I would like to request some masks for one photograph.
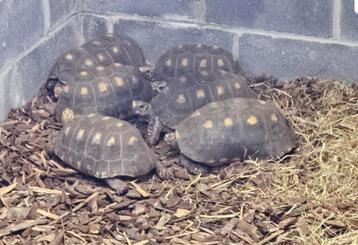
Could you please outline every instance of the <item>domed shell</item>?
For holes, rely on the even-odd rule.
[[[211,102],[236,97],[240,97],[255,98],[256,96],[255,92],[249,88],[246,79],[239,75],[236,75],[232,73],[222,71],[217,77],[217,80],[207,81],[199,80],[192,74],[181,75],[176,82],[170,82],[166,91],[155,96],[152,101],[151,104],[154,111],[159,117],[161,122],[166,126],[170,128],[175,128],[176,125],[196,110]]]
[[[219,101],[211,103],[199,109],[177,125],[176,130],[176,134],[179,148],[182,154],[195,161],[206,164],[210,166],[218,166],[234,160],[243,160],[250,156],[264,159],[280,157],[289,152],[295,147],[295,136],[287,121],[277,108],[271,104],[257,99],[238,98],[234,98],[223,101]]]
[[[200,44],[183,44],[171,48],[161,55],[155,65],[154,76],[154,80],[172,80],[179,77],[184,74],[188,73],[192,73],[198,78],[196,79],[209,80],[216,79],[215,75],[219,70],[223,70],[234,73],[242,73],[237,61],[229,51],[217,46],[207,45],[199,43]]]
[[[127,65],[141,66],[145,64],[145,60],[142,49],[140,47],[137,42],[128,36],[123,34],[118,34],[114,35],[112,34],[108,34],[103,36],[96,38],[85,43],[81,47],[84,49],[94,57],[100,65],[105,66],[115,62]]]
[[[93,114],[85,116],[83,115],[77,116],[71,121],[65,124],[54,142],[54,152],[60,159],[72,167],[85,174],[99,178],[110,178],[118,176],[126,176],[135,177],[149,173],[155,167],[156,157],[153,151],[147,146],[140,133],[137,129],[128,123],[119,119]]]
[[[132,39],[125,35],[113,35],[107,34],[107,35],[96,38],[85,43],[77,49],[70,50],[66,52],[58,58],[55,64],[50,71],[49,78],[54,79],[58,79],[63,82],[77,82],[75,75],[83,71],[88,71],[95,72],[95,67],[100,66],[107,66],[113,63],[120,63],[124,65],[128,65],[141,66],[145,64],[144,54],[138,44]]]
[[[87,51],[82,48],[79,48],[66,52],[58,58],[55,64],[52,68],[49,75],[49,79],[57,79],[63,82],[76,82],[75,75],[83,71],[90,71],[94,72],[94,67],[98,66],[99,64]]]
[[[79,114],[99,113],[104,115],[118,117],[123,119],[130,116],[132,100],[137,100],[150,101],[154,95],[153,91],[149,82],[142,76],[137,67],[131,66],[123,66],[117,63],[106,67],[100,66],[96,67],[96,72],[83,71],[76,75],[77,83],[69,83],[62,87],[62,91],[56,104],[55,109],[55,117],[57,121],[61,121],[62,113],[66,108],[70,109]]]

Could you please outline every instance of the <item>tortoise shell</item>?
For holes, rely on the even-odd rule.
[[[140,66],[145,64],[144,54],[138,44],[132,39],[125,35],[118,35],[114,36],[110,34],[105,35],[87,42],[78,48],[69,51],[60,56],[50,71],[49,78],[58,79],[63,82],[76,82],[75,75],[82,71],[90,71],[95,72],[95,67],[100,66],[107,66],[113,63],[120,63],[126,65]]]
[[[113,63],[120,63],[126,65],[142,66],[145,65],[145,59],[142,50],[136,41],[129,37],[123,34],[119,35],[108,34],[89,41],[85,43],[81,46],[83,48],[95,58],[99,63],[99,64],[104,66]]]
[[[93,114],[87,115],[77,115],[73,120],[66,123],[54,141],[54,153],[63,161],[72,167],[85,174],[99,178],[110,178],[118,176],[124,176],[135,177],[147,174],[155,167],[156,157],[153,151],[147,146],[140,133],[137,129],[128,123],[119,119]]]
[[[187,118],[179,123],[176,127],[176,136],[179,148],[182,154],[194,161],[202,163],[211,166],[218,166],[236,160],[243,160],[250,156],[264,159],[280,157],[289,152],[295,147],[295,136],[286,119],[275,106],[264,101],[256,99],[240,98],[234,98],[226,100],[213,102],[197,110]]]
[[[78,82],[74,83],[69,83],[63,86],[55,107],[55,120],[61,121],[63,111],[67,108],[72,110],[76,114],[87,114],[96,112],[104,115],[118,117],[123,119],[131,116],[131,106],[132,100],[137,100],[150,101],[154,95],[153,91],[150,84],[143,76],[137,67],[131,66],[125,66],[115,63],[107,67],[101,66],[96,67],[96,72],[84,71],[80,72],[75,78]]]
[[[171,48],[161,55],[155,65],[154,76],[153,74],[154,80],[172,80],[186,73],[192,73],[196,76],[198,80],[216,80],[215,75],[219,70],[223,70],[234,73],[242,73],[237,61],[230,52],[220,47],[216,46],[207,45],[199,43],[200,44],[183,44]]]
[[[216,80],[209,81],[199,80],[192,74],[188,74],[180,76],[177,82],[170,82],[165,92],[161,93],[154,97],[151,103],[154,112],[158,115],[161,122],[166,126],[173,129],[180,121],[184,119],[197,109],[211,102],[236,97],[240,97],[255,98],[256,96],[255,92],[249,87],[245,78],[239,75],[223,71],[219,73]]]

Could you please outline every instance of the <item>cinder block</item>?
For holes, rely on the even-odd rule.
[[[334,78],[347,81],[358,80],[357,62],[354,62],[358,54],[358,48],[335,44],[322,44],[322,43],[270,37],[259,35],[244,34],[239,41],[239,61],[242,67],[246,71],[250,71],[257,75],[261,74],[272,75],[280,79],[291,79],[308,75],[313,76],[318,76],[324,78]]]
[[[83,28],[83,35],[85,40],[82,41],[87,41],[108,32],[107,27],[107,19],[105,18],[98,17],[88,14],[86,14],[82,16]]]
[[[201,42],[206,44],[217,45],[231,51],[233,46],[234,33],[233,34],[218,30],[212,30],[198,27],[193,25],[179,24],[165,24],[150,22],[143,22],[123,20],[118,20],[114,25],[114,31],[118,33],[125,33],[137,41],[142,48],[146,58],[150,63],[154,63],[159,57],[163,53],[169,48],[184,43],[196,43]]]
[[[76,36],[77,28],[77,21],[73,19],[69,23],[54,35],[36,48],[18,62],[8,67],[0,73],[0,121],[5,118],[10,108],[18,107],[31,99],[38,91],[42,83],[46,81],[49,72],[57,57],[67,50],[68,50],[77,46],[77,40]]]
[[[79,0],[48,0],[49,4],[50,14],[50,26],[56,25],[59,21],[63,20],[70,16],[72,14],[79,11]]]
[[[104,0],[100,1],[96,0],[83,0],[83,7],[84,11],[86,11],[104,14],[113,13],[122,13],[134,15],[150,16],[155,17],[162,17],[166,19],[195,20],[199,20],[202,11],[201,6],[200,0],[132,0]]]
[[[36,0],[10,0],[8,1],[0,1],[0,71],[4,64],[11,60],[22,52],[26,50],[36,43],[37,40],[43,36],[44,30],[44,19],[42,7],[42,1]]]
[[[332,0],[291,0],[287,1],[269,0],[209,0],[206,1],[207,7],[207,21],[220,24],[234,26],[282,32],[293,33],[303,35],[323,37],[331,37],[332,13]]]
[[[341,16],[341,31],[342,39],[347,40],[349,40],[358,41],[358,13],[355,13],[354,8],[354,0],[341,0],[342,7]]]

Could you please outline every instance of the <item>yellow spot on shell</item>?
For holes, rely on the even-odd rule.
[[[80,74],[80,76],[87,76],[88,74],[88,72],[86,71],[81,71]]]
[[[100,82],[98,85],[99,91],[102,93],[107,91],[108,89],[108,84],[104,82]]]
[[[175,131],[175,136],[177,140],[180,138],[180,133],[177,131]]]
[[[71,128],[69,125],[68,127],[66,127],[64,131],[66,137],[67,136],[68,136],[69,133]]]
[[[99,60],[102,61],[105,59],[104,55],[100,53],[101,54],[98,54],[96,55]]]
[[[86,116],[90,118],[91,118],[95,116],[96,114],[95,113],[91,113]]]
[[[219,96],[224,94],[225,92],[225,90],[223,86],[217,86],[216,89],[217,89],[217,93]]]
[[[105,67],[103,66],[97,66],[96,69],[97,71],[101,71],[105,69]]]
[[[248,117],[247,122],[249,125],[255,125],[257,122],[257,117],[252,115]]]
[[[94,62],[90,59],[88,57],[85,61],[85,65],[90,66],[90,67],[94,66]]]
[[[213,122],[210,120],[208,120],[204,122],[203,127],[207,129],[213,128]]]
[[[202,70],[201,72],[200,70],[200,74],[203,76],[208,76],[209,75],[207,71],[206,70]]]
[[[62,113],[61,117],[61,121],[63,122],[67,122],[73,119],[74,118],[74,114],[73,110],[69,109],[70,108],[65,108]]]
[[[82,95],[88,95],[88,88],[86,87],[82,87],[80,93]]]
[[[179,79],[180,82],[185,83],[187,80],[188,79],[184,76],[181,76]]]
[[[84,130],[85,129],[80,129],[77,134],[76,136],[76,140],[78,141],[82,139],[83,138]]]
[[[106,116],[102,118],[103,121],[107,121],[112,117],[108,117]]]
[[[166,66],[171,66],[172,62],[171,58],[170,60],[169,58],[165,63]]]
[[[233,125],[233,121],[232,118],[228,117],[224,119],[224,125],[227,127],[231,127]]]
[[[112,63],[115,65],[113,66],[120,67],[124,66],[120,63]]]
[[[241,84],[240,86],[239,82],[235,82],[234,86],[235,88],[235,89],[239,90],[241,88]]]
[[[205,59],[201,59],[200,64],[199,66],[203,68],[207,67],[207,60]]]
[[[196,111],[192,113],[191,117],[196,117],[200,115],[200,112],[198,111]]]
[[[224,66],[224,62],[222,58],[221,58],[217,60],[217,63],[219,67],[220,67]]]
[[[182,104],[186,102],[186,100],[183,94],[181,94],[177,97],[176,102]]]
[[[216,163],[218,161],[214,160],[208,160],[207,162],[209,165],[212,164]]]
[[[111,138],[107,141],[107,146],[109,146],[109,147],[114,145],[116,141],[115,142],[115,137],[111,136],[113,137],[109,137]]]
[[[92,144],[100,144],[101,139],[102,135],[101,133],[96,133],[92,139]]]
[[[119,87],[122,87],[124,84],[124,82],[123,78],[117,76],[115,77],[114,77],[116,85]]]
[[[74,56],[71,54],[67,54],[65,57],[66,60],[73,60]]]
[[[181,66],[186,67],[188,66],[188,58],[184,58],[183,60],[182,58],[181,65]]]
[[[137,137],[133,136],[131,136],[128,141],[129,146],[130,145],[133,145],[137,143],[138,139]]]
[[[204,90],[202,89],[200,89],[196,91],[196,94],[197,98],[204,98],[206,95]]]
[[[120,122],[116,124],[116,127],[120,128],[124,126],[125,125],[121,122]]]
[[[275,122],[279,121],[278,120],[278,119],[277,115],[273,113],[272,115],[271,113],[271,120]]]
[[[116,54],[119,52],[119,49],[115,46],[112,47],[112,52]]]

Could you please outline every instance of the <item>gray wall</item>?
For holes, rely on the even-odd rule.
[[[335,78],[349,82],[358,80],[358,61],[358,14],[354,13],[353,0],[115,0],[0,0],[0,120],[4,119],[9,109],[23,104],[36,94],[41,84],[45,81],[50,68],[61,53],[105,32],[123,32],[134,38],[142,47],[149,62],[153,63],[165,49],[183,42],[200,42],[219,45],[232,51],[238,58],[244,70],[257,75],[266,74],[275,76],[282,80],[307,75]]]

